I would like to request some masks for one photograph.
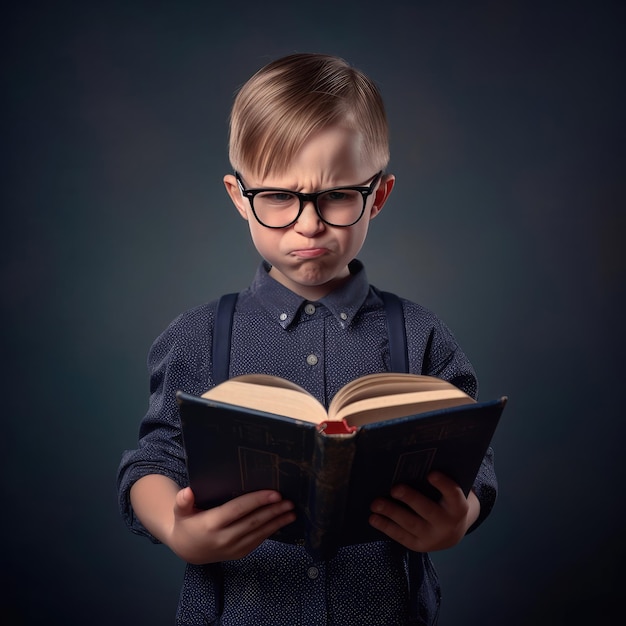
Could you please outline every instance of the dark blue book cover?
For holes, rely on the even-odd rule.
[[[439,470],[453,478],[468,495],[506,403],[506,398],[488,402],[476,403],[372,423],[349,429],[343,423],[327,422],[328,428],[313,423],[224,403],[179,392],[178,398],[189,480],[199,508],[212,508],[242,494],[261,489],[274,489],[296,504],[297,521],[276,533],[272,539],[303,545],[313,554],[322,558],[330,557],[339,546],[379,540],[386,538],[368,524],[370,503],[378,496],[388,496],[392,486],[399,483],[408,484],[436,499],[438,495],[425,478],[431,470]]]

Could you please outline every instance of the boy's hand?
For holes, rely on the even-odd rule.
[[[396,485],[391,492],[391,497],[407,506],[403,506],[390,499],[376,499],[371,506],[373,514],[370,518],[371,525],[410,550],[421,552],[427,552],[445,549],[453,546],[460,542],[469,528],[477,520],[480,509],[480,502],[472,491],[466,499],[458,484],[439,472],[432,472],[428,478],[429,482],[441,492],[442,496],[438,503],[406,485]]]
[[[247,494],[237,497],[221,506],[207,510],[199,510],[195,508],[192,490],[188,487],[177,492],[174,505],[174,520],[170,531],[164,542],[182,559],[193,564],[201,564],[243,558],[280,528],[296,520],[292,502],[284,501],[278,492],[266,490]]]

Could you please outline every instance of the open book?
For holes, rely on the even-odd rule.
[[[347,384],[334,397],[328,410],[308,392],[288,380],[266,375],[249,375],[232,378],[198,397],[177,392],[190,485],[199,508],[211,508],[242,494],[260,489],[276,489],[295,503],[298,520],[278,532],[273,539],[305,545],[313,555],[327,559],[339,546],[383,539],[383,535],[368,525],[370,503],[378,496],[388,496],[393,484],[405,483],[436,499],[439,495],[425,478],[435,468],[454,478],[467,496],[475,479],[506,402],[506,398],[479,403],[447,381],[428,376],[387,372],[364,376]]]

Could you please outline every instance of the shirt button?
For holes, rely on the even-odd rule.
[[[340,318],[345,321],[345,319],[346,321],[348,316],[345,312],[341,312],[340,314]]]
[[[311,579],[313,580],[319,577],[319,571],[317,567],[311,566],[307,571],[307,576]]]
[[[307,356],[306,360],[307,364],[313,366],[317,364],[318,362],[318,358],[315,354],[311,354]]]
[[[279,317],[281,321],[285,321],[287,318],[287,314],[285,313],[281,313]]]
[[[305,305],[304,309],[306,314],[310,315],[314,314],[316,309],[314,305],[310,303],[309,303]]]

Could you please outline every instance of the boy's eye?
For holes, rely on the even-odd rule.
[[[333,190],[324,195],[322,198],[323,201],[335,203],[347,203],[358,202],[360,201],[360,197],[359,193],[352,190]]]
[[[276,191],[274,192],[267,192],[259,195],[259,200],[264,203],[279,205],[284,204],[288,204],[296,200],[296,196],[285,192]]]
[[[333,201],[340,201],[345,200],[347,195],[345,192],[338,191],[335,191],[331,192],[326,195],[326,199]]]

